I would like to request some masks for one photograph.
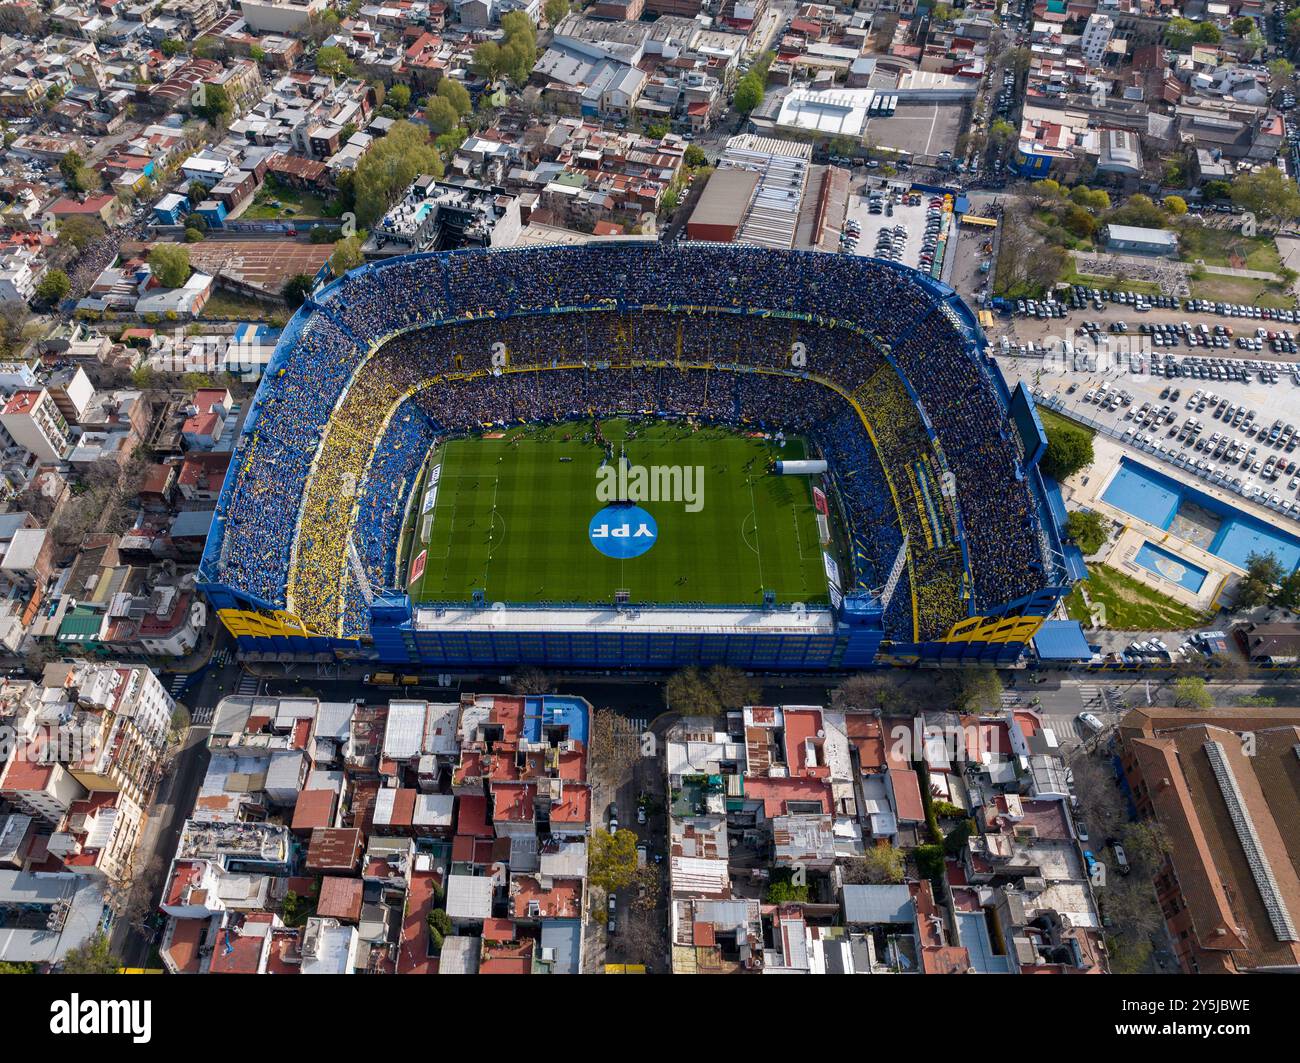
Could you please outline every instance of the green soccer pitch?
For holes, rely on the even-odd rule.
[[[809,479],[767,472],[770,459],[803,459],[807,451],[802,439],[788,439],[784,445],[720,428],[703,428],[676,422],[601,421],[601,432],[615,454],[639,466],[702,467],[703,491],[698,511],[692,513],[682,501],[639,501],[658,525],[654,545],[640,556],[623,559],[606,556],[595,547],[588,531],[591,520],[607,504],[596,493],[604,449],[593,437],[593,422],[512,429],[495,438],[457,438],[442,444],[425,466],[410,503],[399,556],[398,580],[408,580],[422,552],[425,570],[406,587],[414,602],[468,601],[477,589],[491,602],[612,603],[617,590],[628,590],[631,603],[762,604],[764,589],[775,593],[778,607],[797,602],[821,605],[829,598]],[[436,499],[431,512],[421,512],[434,466],[439,467]]]

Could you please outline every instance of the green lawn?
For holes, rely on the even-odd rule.
[[[255,195],[254,200],[247,210],[240,216],[240,220],[284,220],[325,218],[337,216],[338,210],[335,201],[312,193],[279,184],[274,178],[268,178]]]
[[[1216,228],[1190,223],[1180,229],[1180,257],[1186,261],[1204,261],[1207,265],[1234,266],[1234,255],[1244,259],[1244,266],[1239,268],[1277,273],[1282,267],[1281,257],[1271,236],[1243,237],[1237,229]]]
[[[1141,294],[1154,295],[1163,294],[1163,290],[1159,284],[1153,282],[1125,279],[1113,276],[1094,275],[1068,270],[1059,280],[1063,283],[1081,285],[1090,288],[1097,288],[1103,290],[1112,290],[1129,291]]]
[[[1057,411],[1041,406],[1036,406],[1045,430],[1050,436],[1054,428],[1071,428],[1086,432],[1091,436],[1095,436],[1095,432],[1091,427],[1076,421]]]
[[[1254,278],[1232,277],[1207,273],[1203,279],[1190,282],[1191,295],[1197,298],[1237,303],[1270,308],[1292,308],[1296,300],[1281,286]]]
[[[1104,605],[1106,613],[1105,627],[1116,630],[1138,631],[1143,630],[1157,631],[1182,630],[1204,623],[1210,616],[1184,606],[1111,567],[1100,565],[1090,567],[1088,579],[1076,586],[1065,602],[1069,617],[1090,627],[1092,618],[1080,588],[1086,587],[1091,603]]]
[[[263,301],[242,296],[228,291],[216,290],[211,296],[198,317],[202,320],[233,320],[238,321],[251,320],[262,321],[283,320],[289,313],[282,303],[278,306]]]
[[[725,430],[659,422],[602,421],[604,437],[635,466],[703,467],[702,505],[693,513],[680,501],[646,501],[639,503],[657,522],[658,537],[648,551],[635,558],[618,559],[599,552],[589,536],[589,522],[606,504],[595,493],[604,450],[590,437],[591,423],[512,429],[499,438],[452,439],[438,450],[438,491],[430,522],[422,515],[423,483],[411,506],[412,518],[404,532],[404,571],[410,572],[410,559],[427,550],[425,573],[410,589],[415,600],[468,600],[474,590],[483,590],[488,601],[610,602],[617,589],[629,590],[632,602],[761,604],[764,589],[774,591],[778,605],[827,602],[827,584],[808,479],[767,472],[771,457],[800,458],[806,453],[802,440],[789,440],[785,447]]]

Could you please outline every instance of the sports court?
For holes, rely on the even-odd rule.
[[[411,500],[399,566],[414,601],[467,601],[480,591],[487,602],[610,603],[624,590],[628,603],[762,605],[765,590],[774,594],[777,606],[828,601],[826,570],[809,479],[768,471],[772,460],[804,458],[807,449],[801,439],[778,440],[678,422],[613,420],[521,427],[448,440],[435,451]],[[677,470],[658,481],[663,487],[693,488],[692,496],[638,497],[634,470]],[[597,495],[603,476],[614,494]],[[618,465],[626,466],[624,488],[618,488]]]

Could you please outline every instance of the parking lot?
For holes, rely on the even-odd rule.
[[[1300,393],[1290,374],[1280,373],[1277,384],[1262,384],[1250,361],[1220,359],[1229,364],[1212,367],[1236,374],[1231,380],[1182,375],[1171,377],[1143,370],[1134,373],[1124,359],[1097,361],[1087,354],[1064,360],[1001,355],[993,348],[1009,379],[1023,378],[1033,387],[1040,402],[1068,414],[1106,426],[1122,445],[1139,449],[1169,464],[1186,482],[1213,486],[1260,507],[1261,514],[1276,522],[1281,515],[1300,520]],[[1179,371],[1186,372],[1187,363],[1209,359],[1178,358]],[[1254,362],[1266,372],[1270,363]]]
[[[841,245],[848,253],[883,258],[928,272],[934,263],[938,234],[951,226],[951,213],[944,214],[940,197],[919,193],[905,193],[891,186],[887,189],[863,189],[851,196],[846,224],[847,241]]]
[[[1003,335],[1013,345],[1049,344],[1095,337],[1095,345],[1128,352],[1134,350],[1161,355],[1189,355],[1284,364],[1277,367],[1281,374],[1289,373],[1288,363],[1300,362],[1300,310],[1264,308],[1173,297],[1140,297],[1133,293],[1079,288],[1087,295],[1082,300],[1018,300],[1013,314],[999,314],[987,334],[999,347]],[[1097,327],[1085,330],[1085,322],[1090,322]],[[1239,340],[1252,340],[1249,348]],[[1216,325],[1228,330],[1215,333]],[[1255,338],[1264,341],[1255,347]],[[1080,337],[1081,328],[1088,334]]]
[[[935,103],[900,102],[891,116],[868,118],[862,136],[873,143],[907,153],[917,158],[936,157],[952,148],[962,130],[963,120],[963,104],[959,101],[942,101]]]

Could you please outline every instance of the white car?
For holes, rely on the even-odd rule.
[[[1083,712],[1078,715],[1077,719],[1081,724],[1094,733],[1099,733],[1105,729],[1102,721],[1095,714],[1088,712]]]

